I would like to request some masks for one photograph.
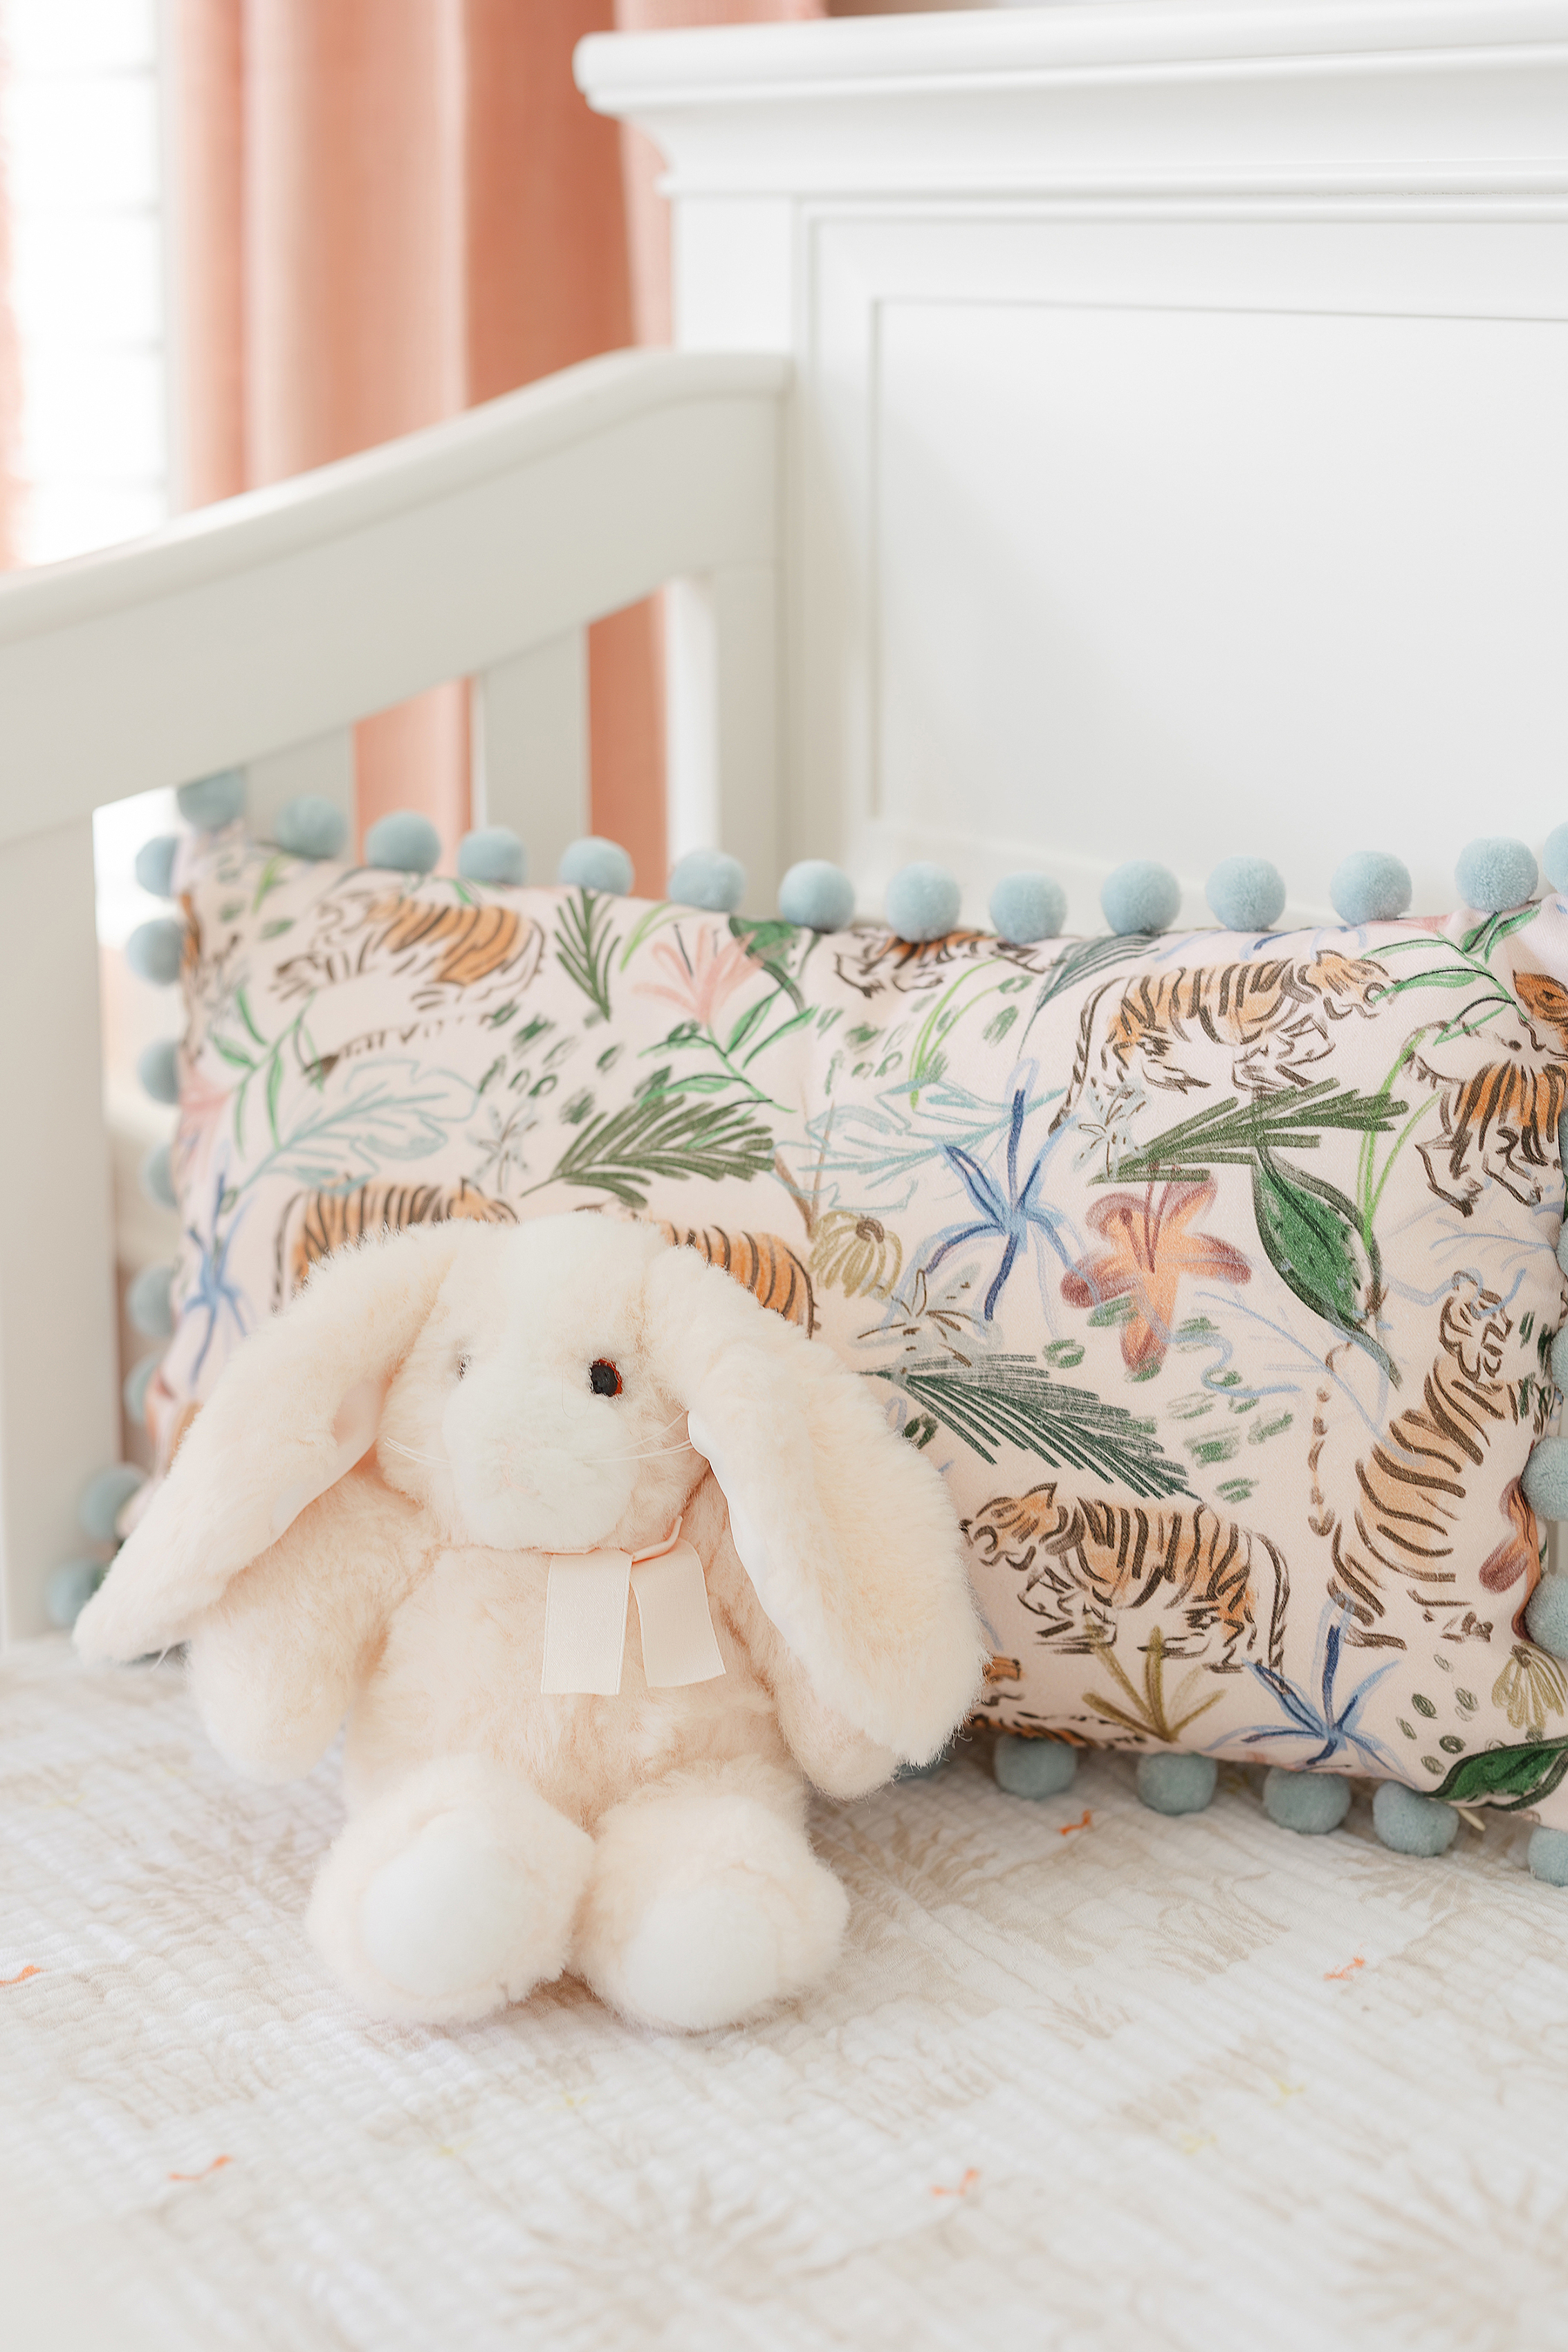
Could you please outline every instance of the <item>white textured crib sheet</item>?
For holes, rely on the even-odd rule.
[[[1268,1823],[1253,1784],[1232,1773],[1208,1813],[1170,1822],[1139,1808],[1124,1762],[1090,1759],[1070,1798],[1034,1805],[1005,1798],[974,1760],[853,1806],[819,1806],[817,1837],[854,1897],[846,1957],[822,1994],[764,2027],[690,2039],[632,2032],[570,1984],[485,2027],[445,2032],[364,2024],[317,1966],[300,1930],[309,1877],[340,1818],[333,1773],[276,1790],[246,1787],[209,1751],[175,1667],[89,1675],[57,1643],[14,1653],[0,1668],[0,2210],[162,2347],[658,2352],[973,2347],[979,2340],[1107,2352],[1146,2343],[1206,2352],[1376,2345],[1494,2352],[1568,2343],[1568,1898],[1528,1879],[1521,1833],[1498,1822],[1435,1864],[1393,1857],[1373,1843],[1364,1797],[1335,1838],[1298,1840]]]

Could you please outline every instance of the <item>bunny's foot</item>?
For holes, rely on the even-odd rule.
[[[836,1956],[849,1906],[844,1890],[811,1851],[803,1829],[804,1792],[798,1779],[776,1767],[749,1759],[676,1774],[608,1812],[600,1822],[589,1893],[579,1920],[572,1966],[606,2001],[634,2021],[695,2032],[737,2022],[810,1987],[825,1974]]]
[[[591,1838],[552,1808],[517,1774],[476,1755],[458,1755],[423,1765],[352,1819],[332,1849],[316,1882],[307,1925],[319,1951],[371,2015],[441,2024],[473,2020],[525,1997],[535,1985],[559,1976],[568,1962],[574,1918],[594,1858]]]

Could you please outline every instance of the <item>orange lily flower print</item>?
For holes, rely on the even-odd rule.
[[[667,977],[661,982],[638,982],[636,994],[663,998],[675,1004],[688,1018],[711,1028],[716,1013],[731,995],[759,971],[743,940],[729,940],[720,948],[714,927],[703,925],[696,929],[695,949],[689,950],[678,930],[674,946],[664,940],[653,946],[651,960]]]
[[[1096,1202],[1087,1214],[1090,1226],[1109,1244],[1103,1253],[1082,1261],[1061,1279],[1061,1294],[1070,1305],[1089,1309],[1124,1297],[1132,1302],[1133,1311],[1121,1330],[1123,1361],[1132,1372],[1159,1369],[1174,1334],[1178,1289],[1184,1276],[1217,1278],[1239,1286],[1250,1279],[1249,1261],[1231,1244],[1196,1229],[1198,1219],[1213,1205],[1218,1187],[1209,1181],[1150,1185],[1144,1195],[1117,1192]]]

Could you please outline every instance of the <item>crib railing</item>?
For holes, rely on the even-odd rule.
[[[119,1451],[110,1173],[102,1108],[91,817],[95,806],[233,766],[246,769],[250,823],[262,834],[282,802],[307,789],[352,809],[352,725],[438,683],[465,678],[473,699],[475,822],[513,825],[543,879],[587,820],[586,625],[664,585],[672,585],[668,828],[674,850],[720,840],[747,865],[757,904],[770,903],[779,862],[778,664],[780,415],[789,363],[774,356],[622,353],[590,362],[401,442],[187,519],[138,546],[0,583],[0,1579],[6,1640],[42,1630],[47,1574],[81,1544],[74,1512],[83,1483]]]

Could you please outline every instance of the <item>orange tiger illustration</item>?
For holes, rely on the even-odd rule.
[[[314,1265],[339,1248],[377,1232],[459,1219],[495,1223],[516,1223],[515,1212],[503,1201],[486,1195],[464,1181],[455,1186],[408,1186],[380,1179],[346,1192],[309,1192],[296,1195],[279,1226],[275,1260],[274,1307],[278,1308],[302,1286]]]
[[[1525,1411],[1525,1383],[1503,1378],[1504,1350],[1513,1327],[1499,1295],[1460,1272],[1441,1307],[1438,1352],[1425,1382],[1422,1403],[1404,1409],[1354,1469],[1359,1496],[1349,1521],[1326,1503],[1317,1477],[1327,1431],[1321,1411],[1331,1392],[1320,1388],[1309,1465],[1312,1476],[1311,1526],[1314,1534],[1330,1537],[1333,1570],[1329,1597],[1348,1606],[1353,1621],[1348,1638],[1364,1646],[1406,1647],[1401,1636],[1379,1628],[1388,1579],[1402,1580],[1425,1616],[1448,1639],[1489,1639],[1492,1629],[1456,1595],[1455,1528],[1464,1506],[1468,1473],[1482,1467],[1494,1431],[1519,1423]],[[1539,1574],[1539,1538],[1533,1516],[1515,1480],[1502,1498],[1510,1530],[1478,1570],[1482,1588],[1498,1592],[1527,1577],[1521,1610]],[[1534,1419],[1542,1423],[1550,1391],[1540,1388]]]
[[[660,1229],[673,1244],[696,1249],[709,1264],[732,1276],[765,1307],[802,1328],[809,1339],[815,1329],[814,1297],[810,1275],[801,1261],[781,1238],[769,1233],[729,1232],[718,1226],[688,1229],[660,1220]]]
[[[901,993],[918,993],[940,987],[954,976],[954,966],[1006,961],[1026,969],[1043,969],[1041,959],[1053,961],[1061,951],[1054,940],[1035,948],[1014,946],[985,932],[959,929],[931,941],[906,941],[892,932],[878,930],[855,934],[852,943],[835,951],[834,963],[838,977],[870,1000],[887,986]]]
[[[498,985],[519,990],[532,979],[543,956],[544,937],[538,924],[515,907],[430,900],[349,884],[329,895],[315,909],[316,932],[311,944],[279,965],[276,982],[286,1000],[382,971],[413,982],[408,1001],[421,1014],[442,1010],[452,996]]]
[[[1490,1177],[1525,1206],[1538,1206],[1559,1167],[1558,1129],[1568,1103],[1568,990],[1547,974],[1524,971],[1514,975],[1513,991],[1521,1009],[1523,1038],[1508,1040],[1514,1059],[1490,1063],[1465,1077],[1450,1079],[1420,1056],[1413,1065],[1420,1076],[1443,1089],[1440,1099],[1441,1141],[1416,1143],[1433,1192],[1469,1216]]]
[[[1148,1611],[1145,1624],[1171,1613],[1180,1629],[1166,1637],[1166,1654],[1176,1658],[1207,1654],[1219,1636],[1218,1671],[1241,1671],[1238,1652],[1258,1650],[1260,1620],[1264,1622],[1263,1657],[1272,1667],[1280,1664],[1289,1591],[1288,1563],[1273,1545],[1197,1502],[1157,1507],[1070,1496],[1058,1500],[1056,1484],[1049,1481],[1017,1497],[997,1497],[964,1525],[964,1532],[985,1567],[1003,1564],[1024,1578],[1019,1596],[1024,1606],[1044,1620],[1040,1639],[1061,1652],[1085,1653],[1115,1637],[1117,1612]]]
[[[1212,1085],[1178,1055],[1178,1047],[1205,1041],[1229,1052],[1229,1085],[1251,1093],[1311,1084],[1310,1069],[1331,1051],[1328,1024],[1354,1013],[1370,1018],[1390,985],[1387,972],[1373,959],[1347,957],[1330,951],[1306,961],[1280,958],[1141,973],[1130,981],[1108,980],[1085,1003],[1071,1082],[1055,1125],[1061,1125],[1089,1083],[1095,1016],[1105,995],[1119,987],[1122,996],[1100,1046],[1099,1067],[1115,1087],[1125,1082],[1135,1056],[1148,1087],[1183,1093]]]

